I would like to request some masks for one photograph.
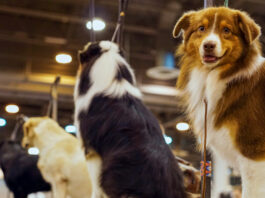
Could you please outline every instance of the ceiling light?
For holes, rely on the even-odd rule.
[[[4,118],[0,118],[0,127],[4,127],[6,124],[6,120]]]
[[[57,57],[55,58],[58,63],[65,64],[69,63],[73,60],[72,59],[71,55],[62,53],[55,56]]]
[[[184,122],[179,122],[179,124],[178,122],[176,126],[177,130],[182,131],[187,131],[190,127],[188,123]]]
[[[164,134],[164,138],[166,143],[169,144],[171,144],[173,140],[171,137]]]
[[[69,133],[76,133],[76,127],[73,125],[68,125],[66,126],[65,127],[65,131]]]
[[[18,111],[19,113],[19,107],[17,105],[13,104],[10,104],[5,107],[6,112],[13,114],[17,113]]]
[[[100,31],[104,29],[105,27],[106,26],[104,21],[100,19],[94,19],[93,22],[93,30],[96,31]],[[91,21],[88,21],[86,25],[87,29],[91,30],[92,28],[92,26]]]
[[[39,153],[39,149],[35,147],[32,147],[28,149],[28,154],[33,155],[38,155]]]
[[[140,88],[143,92],[151,94],[162,95],[170,96],[174,96],[178,95],[178,90],[177,92],[176,88],[168,86],[158,85],[142,85]]]

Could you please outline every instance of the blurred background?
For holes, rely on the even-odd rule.
[[[89,0],[0,0],[0,140],[8,138],[14,129],[17,115],[22,113],[28,116],[38,116],[45,115],[50,97],[49,93],[51,84],[57,75],[61,75],[61,82],[58,88],[59,99],[59,124],[69,132],[74,133],[73,120],[73,89],[75,82],[75,77],[78,67],[77,51],[81,49],[90,40],[91,22],[89,18]],[[132,66],[136,74],[138,87],[142,90],[144,102],[159,120],[165,129],[165,139],[175,154],[191,162],[198,168],[201,155],[196,151],[196,141],[193,137],[186,118],[178,106],[178,102],[175,97],[175,85],[178,74],[178,66],[173,54],[180,39],[173,39],[171,33],[177,19],[186,11],[199,9],[203,7],[203,0],[130,0],[125,20],[124,39],[124,47],[127,59]],[[116,25],[118,13],[118,0],[95,0],[95,19],[93,23],[97,40],[110,40]],[[247,11],[261,27],[265,26],[264,0],[236,0],[228,2],[230,7]],[[216,1],[214,5],[223,5],[223,1]],[[20,132],[17,139],[22,138]],[[265,42],[264,36],[260,41]],[[16,105],[7,107],[11,104]]]

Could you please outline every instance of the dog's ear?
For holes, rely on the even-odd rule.
[[[80,50],[78,50],[78,55],[79,61],[81,64],[81,65],[85,62],[86,58],[86,55],[84,51]]]
[[[194,11],[190,11],[190,12],[185,13],[177,22],[174,28],[173,33],[173,37],[176,38],[180,36],[182,31],[184,31],[185,32],[188,28],[189,27],[191,18],[195,13]]]
[[[261,34],[261,30],[260,26],[257,25],[254,20],[249,17],[247,13],[239,11],[237,13],[238,23],[240,30],[243,32],[244,36],[245,39],[248,44],[250,44],[258,38]]]
[[[29,122],[26,122],[23,126],[24,136],[28,137],[29,138],[33,137],[34,136],[33,127],[33,123]]]
[[[98,42],[94,42],[96,43],[89,43],[85,46],[83,50],[79,50],[78,53],[79,60],[81,64],[83,64],[89,61],[96,56],[101,54],[101,47],[100,47]]]

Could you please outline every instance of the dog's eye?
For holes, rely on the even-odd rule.
[[[229,28],[225,27],[224,26],[223,31],[225,34],[229,34],[231,31]]]
[[[201,32],[204,32],[205,31],[205,27],[204,26],[201,26],[197,29]]]

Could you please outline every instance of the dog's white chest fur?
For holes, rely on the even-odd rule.
[[[207,100],[208,104],[208,108],[209,126],[207,127],[213,127],[212,118],[214,117],[213,112],[218,102],[222,96],[224,91],[226,87],[226,83],[218,79],[218,71],[214,71],[210,72],[204,70],[200,70],[195,68],[191,73],[190,78],[186,90],[189,95],[188,107],[188,111],[193,121],[194,126],[196,126],[194,130],[197,135],[200,135],[204,127],[204,121],[205,109],[204,100]]]
[[[233,160],[237,152],[233,146],[230,138],[228,129],[224,128],[218,129],[220,130],[215,129],[213,121],[214,119],[214,110],[218,102],[221,98],[226,87],[226,82],[219,80],[218,71],[219,70],[208,72],[204,70],[194,69],[191,73],[190,78],[186,90],[189,94],[188,109],[189,115],[193,123],[193,129],[196,135],[203,138],[204,125],[205,107],[204,101],[206,98],[208,105],[208,116],[207,120],[208,124],[207,126],[208,130],[207,141],[207,145],[212,149],[216,151],[221,153],[227,160],[234,164]]]

